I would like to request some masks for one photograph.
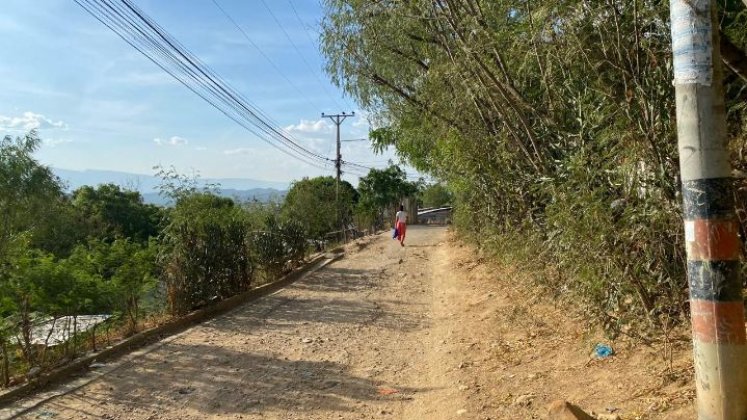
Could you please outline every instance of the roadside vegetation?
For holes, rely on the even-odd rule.
[[[361,210],[360,200],[371,204],[365,211],[393,209],[402,196],[417,193],[417,184],[406,183],[404,172],[395,166],[385,170],[392,174],[387,181],[359,192],[346,181],[340,184],[340,212],[336,211],[336,181],[328,176],[295,181],[283,203],[239,202],[217,195],[216,186],[198,187],[198,180],[183,176],[171,169],[160,169],[161,193],[172,203],[168,208],[144,204],[140,193],[113,185],[85,186],[69,193],[48,167],[33,158],[42,143],[35,131],[18,138],[6,137],[0,141],[0,387],[7,387],[147,328],[275,280],[299,266],[315,249],[323,248],[329,233],[340,229],[338,214],[349,224]]]
[[[453,0],[393,2],[326,0],[322,39],[329,75],[367,110],[378,127],[371,135],[377,148],[395,146],[400,156],[415,167],[443,181],[453,198],[457,231],[497,257],[537,272],[536,282],[558,296],[582,301],[584,310],[613,336],[623,333],[649,339],[662,336],[662,327],[685,320],[688,301],[680,206],[668,1],[541,0],[537,1]],[[744,155],[747,140],[747,8],[742,0],[718,1],[726,77],[725,84],[732,163],[740,175],[739,213],[745,228],[744,175],[747,165]]]

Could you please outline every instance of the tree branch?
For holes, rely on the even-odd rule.
[[[721,33],[720,40],[720,50],[724,64],[743,80],[747,83],[747,53],[731,42],[722,31]]]

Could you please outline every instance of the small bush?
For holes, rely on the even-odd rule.
[[[165,279],[169,308],[172,313],[181,314],[211,302],[221,300],[244,291],[250,287],[254,265],[250,257],[247,240],[248,225],[241,209],[235,206],[231,200],[204,193],[200,193],[181,198],[172,212],[170,222],[166,229],[164,236],[165,249],[162,257],[165,264]]]
[[[252,246],[258,264],[263,270],[268,281],[273,280],[294,267],[305,258],[307,244],[303,228],[298,222],[290,221],[280,224],[274,216],[267,217],[264,230],[253,233]]]

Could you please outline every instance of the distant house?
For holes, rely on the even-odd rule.
[[[423,224],[437,224],[441,225],[450,224],[452,220],[452,206],[435,208],[423,209],[419,209],[417,217],[418,223]]]

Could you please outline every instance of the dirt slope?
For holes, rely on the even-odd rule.
[[[170,338],[142,354],[119,362],[113,371],[41,404],[21,418],[190,419],[221,418],[264,419],[505,419],[544,418],[545,406],[554,399],[568,399],[600,414],[611,410],[625,418],[694,418],[687,349],[675,350],[671,368],[658,349],[631,349],[614,342],[618,355],[603,361],[590,360],[589,353],[600,337],[581,328],[583,323],[515,285],[516,275],[478,261],[473,250],[450,240],[444,228],[411,227],[405,249],[384,235],[349,246],[347,257],[284,290]],[[665,382],[660,378],[664,368],[670,374]]]

